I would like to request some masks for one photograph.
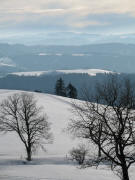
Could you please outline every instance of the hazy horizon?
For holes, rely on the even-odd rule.
[[[88,44],[104,42],[116,42],[133,43],[135,39],[135,11],[134,13],[135,5],[135,0],[94,0],[96,1],[88,0],[69,0],[68,2],[64,0],[24,0],[22,1],[12,0],[12,4],[10,0],[1,0],[0,3],[0,42],[16,43],[16,42],[24,44],[67,44],[65,45],[74,44]]]

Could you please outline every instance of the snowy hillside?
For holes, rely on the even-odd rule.
[[[73,163],[68,161],[66,158],[70,149],[78,144],[79,140],[74,139],[68,134],[64,132],[65,127],[66,128],[70,118],[72,117],[71,108],[71,99],[50,95],[48,94],[34,93],[35,98],[38,100],[38,104],[43,106],[48,117],[48,119],[52,124],[52,130],[54,137],[54,143],[47,146],[47,152],[39,151],[35,156],[33,161],[28,165],[21,163],[25,156],[24,153],[24,148],[20,142],[17,136],[13,133],[4,134],[0,136],[0,179],[3,180],[100,180],[118,180],[118,177],[113,174],[108,167],[101,166],[97,169],[94,167],[83,169],[76,168],[76,165]],[[18,92],[20,91],[0,90],[0,100],[1,100],[14,93]],[[133,178],[134,171],[134,168],[131,168],[131,172]],[[95,150],[91,145],[91,151],[94,152]],[[134,178],[130,179],[133,180]]]
[[[16,67],[15,63],[12,61],[13,60],[7,57],[3,57],[1,58],[0,59],[0,66],[14,67]]]
[[[12,74],[20,76],[38,76],[46,74],[56,73],[71,74],[75,73],[76,75],[76,73],[81,74],[87,74],[91,76],[96,76],[96,74],[101,73],[105,74],[105,73],[109,74],[107,73],[114,73],[111,71],[104,70],[98,69],[77,69],[73,70],[64,70],[48,71],[40,71],[24,72],[18,72],[12,73]]]

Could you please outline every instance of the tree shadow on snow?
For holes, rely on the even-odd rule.
[[[75,163],[65,158],[57,157],[48,157],[46,158],[33,158],[32,161],[29,162],[25,160],[21,160],[20,158],[20,160],[10,159],[4,159],[0,160],[0,167],[5,166],[10,166],[25,165],[75,165]]]

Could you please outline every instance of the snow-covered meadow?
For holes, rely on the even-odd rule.
[[[39,71],[23,72],[17,72],[11,73],[11,74],[19,76],[38,76],[45,75],[53,73],[66,74],[88,74],[90,76],[97,76],[95,75],[100,73],[103,74],[115,73],[114,72],[106,70],[98,69],[76,69],[74,70],[64,70],[48,71]]]
[[[47,115],[48,119],[51,123],[51,130],[54,137],[53,144],[46,145],[47,150],[48,151],[44,152],[40,150],[35,154],[32,162],[26,164],[24,158],[25,160],[25,150],[22,144],[19,139],[15,133],[1,134],[0,137],[0,180],[118,180],[119,178],[111,171],[109,167],[105,166],[99,166],[99,168],[93,167],[82,169],[78,168],[75,163],[68,160],[68,152],[74,147],[83,140],[75,139],[69,134],[64,131],[68,124],[69,120],[72,116],[71,107],[71,99],[66,98],[47,94],[38,93],[34,93],[34,95],[37,100],[39,105],[44,107],[44,111]],[[4,90],[0,90],[0,101],[10,95],[14,93],[18,93],[19,91]],[[131,180],[134,180],[135,174],[135,168],[131,166],[130,172]],[[91,146],[91,151],[95,153],[95,148]]]

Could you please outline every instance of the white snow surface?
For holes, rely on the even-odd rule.
[[[12,59],[8,57],[1,57],[0,60],[0,66],[14,67],[16,67],[16,66]]]
[[[47,152],[42,152],[40,149],[37,153],[33,158],[33,161],[28,164],[24,164],[25,150],[23,145],[17,135],[14,133],[1,134],[0,137],[0,180],[118,180],[119,178],[111,171],[109,167],[105,166],[99,166],[98,170],[96,167],[91,167],[83,169],[77,168],[76,164],[67,160],[66,156],[68,156],[68,152],[79,143],[83,140],[71,138],[73,137],[64,131],[68,124],[69,120],[73,115],[71,111],[71,99],[52,95],[39,93],[33,93],[38,102],[38,105],[44,106],[44,111],[47,115],[48,119],[51,123],[51,130],[54,136],[54,140],[53,144],[46,145]],[[15,93],[20,93],[20,91],[8,90],[0,90],[0,101]],[[130,171],[131,180],[133,180],[135,176],[135,169],[133,166]],[[91,152],[95,152],[95,148],[91,145]]]
[[[105,73],[103,74],[108,73],[106,74],[110,73],[114,73],[112,71],[97,69],[76,69],[74,70],[64,70],[48,71],[39,71],[23,72],[15,72],[10,74],[12,74],[20,76],[39,76],[41,75],[54,73],[54,72],[59,73],[70,74],[75,73],[79,74],[77,73],[87,74],[91,76],[96,76],[96,74],[101,73]]]
[[[47,71],[33,71],[29,72],[21,72],[9,73],[11,74],[19,76],[40,76],[44,74],[47,74],[49,72]]]
[[[14,65],[4,63],[0,63],[0,66],[4,66],[11,67],[17,67]]]
[[[98,69],[78,69],[74,70],[58,70],[58,72],[69,74],[74,73],[80,73],[87,74],[91,76],[96,76],[96,74],[101,73],[105,73],[103,74],[108,73],[106,74],[110,73],[114,73],[111,71],[104,70]]]

